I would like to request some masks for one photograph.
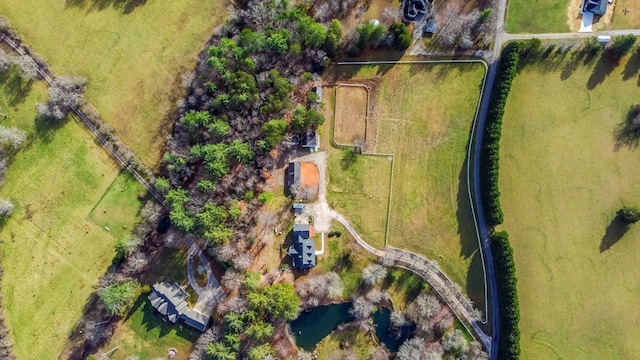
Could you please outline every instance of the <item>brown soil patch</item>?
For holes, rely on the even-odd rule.
[[[582,3],[582,0],[571,0],[567,8],[567,16],[568,18],[567,23],[572,33],[573,32],[578,32],[580,28],[582,20],[582,15],[580,11]],[[608,28],[611,24],[614,11],[615,2],[614,4],[609,4],[606,14],[603,16],[594,16],[593,21],[592,30],[595,31],[602,30]]]
[[[301,182],[301,186],[305,188],[309,188],[313,190],[315,194],[317,194],[319,181],[319,172],[318,168],[316,164],[312,162],[302,162],[301,165],[301,176],[300,180]]]
[[[367,138],[366,127],[367,123],[368,107],[368,89],[364,86],[341,86],[336,89],[335,121],[334,134],[334,139],[337,143],[342,144],[365,145]]]

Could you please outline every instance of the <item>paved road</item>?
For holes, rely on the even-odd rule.
[[[225,295],[213,273],[210,265],[200,245],[193,241],[192,241],[189,248],[188,255],[188,263],[187,265],[188,277],[190,285],[198,295],[198,299],[193,309],[204,314],[210,314],[218,301],[225,297]],[[198,284],[195,278],[193,259],[198,256],[207,274],[207,284],[203,287]]]

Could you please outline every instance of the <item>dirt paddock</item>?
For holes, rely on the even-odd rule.
[[[338,144],[355,145],[364,145],[367,140],[367,118],[369,111],[369,89],[365,85],[351,84],[340,84],[336,89],[335,115],[334,134],[334,139]]]

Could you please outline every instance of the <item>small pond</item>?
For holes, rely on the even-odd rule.
[[[320,341],[332,332],[337,329],[340,324],[346,323],[354,320],[349,311],[352,303],[348,303],[336,304],[316,307],[308,311],[301,313],[299,317],[290,323],[293,335],[295,336],[297,346],[306,350],[313,350]],[[401,338],[396,338],[389,332],[390,318],[391,311],[386,308],[380,308],[373,316],[374,323],[376,327],[376,335],[380,341],[384,343],[390,351],[394,352],[398,350],[399,345],[405,340],[411,329],[403,329]]]

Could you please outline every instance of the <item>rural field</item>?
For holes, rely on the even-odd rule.
[[[637,305],[640,289],[637,285],[637,255],[640,250],[640,228],[637,224],[627,232],[614,218],[617,210],[624,204],[640,204],[640,150],[616,135],[632,106],[638,103],[638,59],[635,55],[632,60],[612,69],[595,59],[586,65],[581,60],[573,72],[566,63],[543,62],[527,67],[515,78],[504,115],[501,141],[500,188],[505,221],[500,228],[508,231],[515,257],[521,318],[520,322],[522,359],[578,358],[585,359],[634,359],[640,351],[637,330],[640,324],[640,311]]]
[[[534,2],[522,0],[511,0],[508,4],[506,19],[506,31],[509,33],[542,33],[565,32],[569,32],[568,19],[568,7],[573,0],[541,0]],[[579,3],[576,8],[579,9]]]
[[[79,124],[71,119],[58,123],[35,122],[35,102],[46,99],[43,85],[36,82],[28,92],[18,97],[6,84],[0,91],[0,104],[10,117],[2,121],[2,125],[19,127],[28,134],[27,144],[15,156],[6,174],[0,196],[10,198],[15,206],[14,213],[0,231],[0,236],[3,240],[2,253],[2,264],[4,271],[2,278],[3,310],[15,347],[16,354],[22,359],[43,359],[59,354],[70,332],[82,313],[84,306],[98,279],[110,264],[114,253],[115,238],[100,227],[87,220],[88,215],[118,174],[117,169],[107,154],[94,141],[91,135]],[[8,112],[5,103],[13,103]]]
[[[477,250],[477,239],[467,192],[465,159],[467,154],[467,146],[479,96],[479,90],[484,74],[484,67],[479,64],[446,65],[412,64],[411,65],[339,66],[340,79],[352,82],[361,79],[382,78],[373,100],[372,122],[377,129],[369,152],[394,154],[393,181],[387,244],[419,253],[438,261],[443,270],[467,292],[476,302],[484,296],[483,273]],[[375,157],[359,156],[358,161],[364,163],[358,169],[363,184],[374,183],[386,184],[383,173],[365,162]],[[344,210],[347,218],[370,217],[376,216],[373,211],[355,206]],[[342,168],[329,166],[330,189],[335,175]],[[376,157],[377,161],[388,161],[386,157]],[[362,196],[364,202],[371,200]],[[374,194],[374,198],[385,194]],[[382,207],[375,212],[383,212]]]
[[[208,1],[185,0],[171,1],[142,1],[136,0],[114,1],[80,0],[5,0],[0,3],[0,14],[6,16],[24,40],[46,59],[57,73],[80,75],[89,79],[86,95],[87,100],[96,107],[105,121],[112,125],[122,140],[149,166],[155,166],[161,158],[165,138],[174,120],[168,117],[180,96],[181,74],[192,70],[195,57],[202,48],[217,24],[221,23],[226,14],[225,7],[227,3],[222,0]]]

